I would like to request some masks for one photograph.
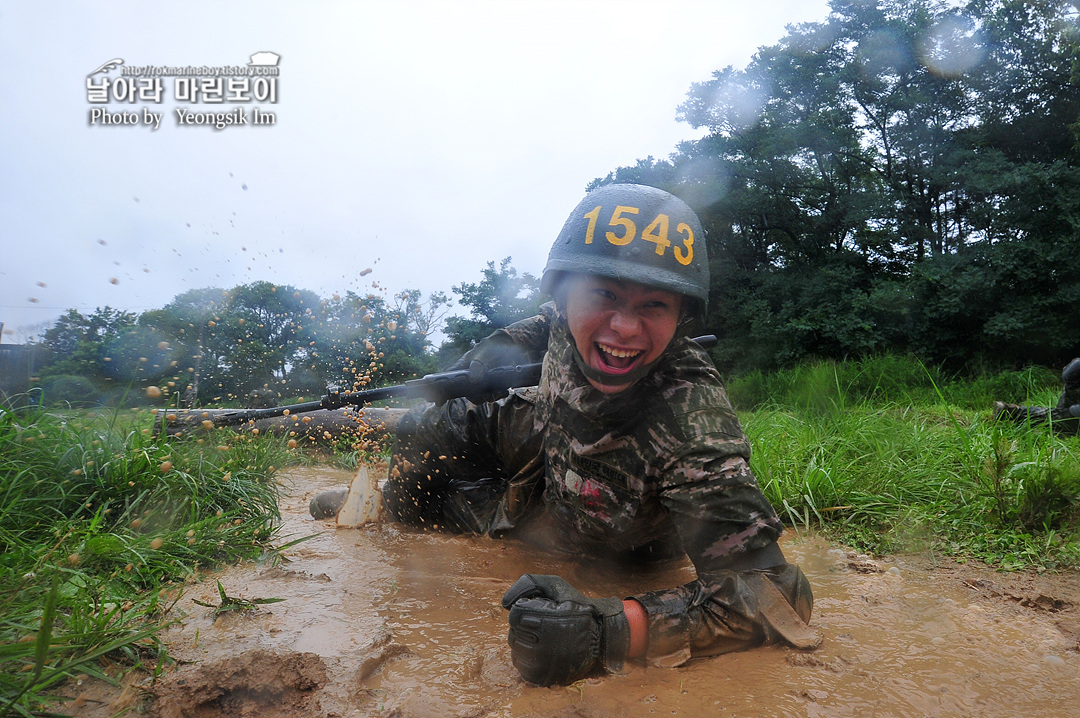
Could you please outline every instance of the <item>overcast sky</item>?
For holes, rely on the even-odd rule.
[[[5,323],[4,343],[20,342],[44,330],[68,307],[87,313],[106,305],[138,312],[160,307],[188,289],[268,280],[320,293],[392,293],[408,288],[448,292],[461,281],[477,281],[486,262],[512,256],[516,269],[540,274],[551,243],[590,180],[647,156],[666,157],[680,141],[700,135],[674,117],[689,88],[727,65],[744,67],[758,47],[779,41],[787,24],[825,20],[826,0],[494,2],[119,2],[83,3],[0,0],[0,321]],[[175,100],[174,77],[162,77],[162,101],[90,103],[87,96],[87,76],[114,58],[128,66],[246,66],[257,51],[279,54],[276,102],[194,104]],[[254,107],[275,114],[274,126],[179,126],[175,112],[244,112],[249,121]],[[94,108],[138,115],[137,126],[90,124]],[[93,83],[121,77],[122,66],[91,75]],[[146,112],[164,113],[158,130],[141,123]]]

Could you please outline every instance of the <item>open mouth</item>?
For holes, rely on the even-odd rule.
[[[603,370],[610,373],[619,374],[630,371],[635,365],[640,357],[644,354],[644,350],[636,349],[620,349],[601,343],[594,343]]]

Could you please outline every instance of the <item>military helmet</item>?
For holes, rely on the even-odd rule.
[[[698,217],[684,201],[665,191],[647,186],[631,184],[610,184],[589,192],[569,216],[550,251],[541,281],[541,290],[551,294],[562,272],[575,272],[634,282],[671,291],[696,300],[689,315],[703,319],[708,299],[709,273],[705,239]]]

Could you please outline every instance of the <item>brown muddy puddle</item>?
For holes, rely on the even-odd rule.
[[[540,688],[523,683],[510,663],[505,612],[498,603],[504,591],[522,572],[557,573],[593,595],[623,595],[691,580],[693,570],[679,565],[628,574],[553,558],[516,542],[416,532],[394,525],[345,530],[307,516],[307,503],[317,491],[348,483],[352,473],[328,468],[292,470],[287,477],[293,495],[283,501],[283,541],[319,533],[285,552],[290,560],[277,566],[233,566],[189,587],[177,607],[188,613],[181,624],[164,635],[178,664],[149,689],[158,696],[149,710],[155,716],[292,718],[302,716],[823,716],[1015,716],[1056,718],[1080,714],[1080,646],[1077,634],[1077,576],[1016,582],[984,569],[931,565],[925,557],[876,562],[845,552],[816,537],[787,533],[783,548],[789,559],[803,566],[816,597],[814,623],[825,631],[825,646],[809,654],[778,646],[698,660],[676,670],[631,666],[626,674],[596,678],[568,687]],[[228,614],[215,620],[191,599],[217,603],[217,579],[231,597],[287,599],[249,615]]]

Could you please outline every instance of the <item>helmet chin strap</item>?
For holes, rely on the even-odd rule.
[[[651,363],[643,365],[627,373],[614,375],[602,372],[588,365],[579,351],[575,343],[571,342],[574,361],[587,379],[607,387],[624,387],[646,377],[659,360],[659,357]]]

